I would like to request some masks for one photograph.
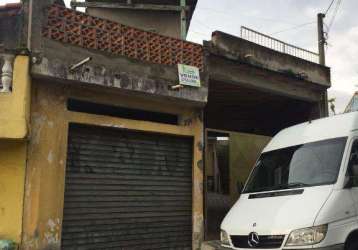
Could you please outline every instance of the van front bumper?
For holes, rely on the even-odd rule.
[[[231,250],[235,248],[226,247],[222,246],[220,241],[213,241],[209,242],[203,242],[201,249],[202,250]],[[295,249],[289,248],[284,248],[281,250],[344,250],[344,244],[338,244],[340,245],[328,246],[330,247],[312,248]],[[261,250],[259,249],[251,248],[255,250]],[[244,250],[248,250],[250,249],[246,249]],[[266,249],[261,249],[264,250]]]
[[[291,249],[285,248],[282,249],[284,250],[310,250],[308,249],[313,250],[344,250],[344,244],[338,244],[340,245],[328,246],[329,247],[313,248],[295,249],[289,248]]]

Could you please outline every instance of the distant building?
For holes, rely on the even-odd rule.
[[[84,2],[76,1],[72,1],[72,6],[80,6],[87,7],[86,12],[91,15],[103,18],[133,27],[171,37],[185,39],[190,23],[193,14],[198,0],[126,0],[112,0],[102,1],[88,0]]]
[[[344,111],[344,113],[352,112],[357,111],[358,111],[358,92],[355,92],[352,97]]]

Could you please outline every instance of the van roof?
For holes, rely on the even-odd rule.
[[[287,128],[281,131],[275,136],[273,138],[265,148],[263,151],[265,152],[287,147],[298,145],[306,143],[324,140],[333,138],[346,137],[354,130],[358,129],[358,112],[350,112],[352,113],[347,113],[319,119],[308,122],[303,123]]]

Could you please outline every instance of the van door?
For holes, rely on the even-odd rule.
[[[353,199],[357,213],[358,213],[358,139],[355,139],[352,145],[351,151],[349,159],[347,175],[347,181],[349,178],[350,183],[352,199]]]

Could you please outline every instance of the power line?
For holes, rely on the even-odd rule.
[[[274,19],[264,18],[252,16],[249,16],[245,15],[248,17],[254,18],[259,20],[271,22],[277,22],[283,24],[290,25],[294,25],[294,23],[289,22],[285,20]],[[278,34],[284,32],[289,31],[300,28],[304,26],[305,26],[316,23],[315,22],[315,21],[313,22],[305,23],[294,26],[293,27],[278,31],[271,34],[270,35]],[[200,10],[204,10],[211,11],[215,13],[225,15],[225,18],[233,19],[228,15],[233,14],[228,12],[205,7],[201,7]],[[199,23],[203,26],[205,25],[205,28],[210,28],[210,27],[204,24],[205,23]],[[333,1],[334,3],[334,0]]]
[[[338,0],[337,2],[334,10],[330,21],[328,25],[324,24],[325,26],[327,31],[325,33],[325,38],[326,36],[325,40],[326,44],[329,45],[327,42],[329,37],[329,33],[335,21],[335,19],[338,13],[340,7],[343,1],[344,0]],[[326,51],[328,50],[328,46],[326,47]]]
[[[338,0],[335,8],[330,22],[327,29],[327,34],[328,34],[330,30],[334,23],[336,17],[338,13],[340,7],[343,0]]]
[[[215,30],[215,29],[209,26],[203,22],[197,19],[193,19],[193,23],[194,22],[211,31]]]
[[[315,23],[317,22],[309,22],[307,23],[299,24],[299,25],[292,27],[288,29],[281,30],[270,34],[268,35],[273,35],[289,31],[301,28],[305,26],[310,25]]]
[[[209,33],[210,34],[206,34],[202,32],[196,31],[191,29],[189,32],[190,33],[191,32],[198,35],[208,37],[210,37],[211,34]]]
[[[287,20],[267,18],[264,18],[256,16],[251,15],[243,14],[243,16],[255,19],[269,22],[273,22],[290,25],[295,24]],[[227,12],[228,11],[218,10],[214,9],[205,7],[200,7],[200,9],[198,10],[205,11],[209,11],[217,14],[222,15],[226,18],[233,20],[232,14],[233,15],[235,15],[235,13]]]
[[[290,28],[278,31],[271,34],[270,35],[278,34],[283,32],[290,31],[296,29],[312,24],[317,23],[314,21],[306,23],[305,23],[294,26]],[[205,28],[211,31],[215,30],[215,29],[209,26],[203,22],[196,19],[194,19],[193,22],[195,22]]]
[[[325,10],[325,15],[327,15],[327,14],[335,1],[336,0],[332,0],[326,11]]]

